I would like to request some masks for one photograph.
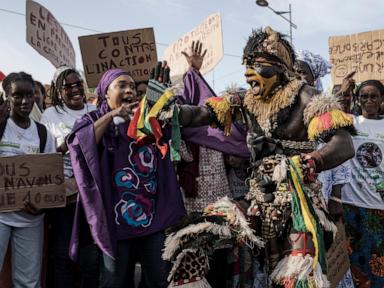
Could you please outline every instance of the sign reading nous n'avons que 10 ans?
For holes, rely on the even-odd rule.
[[[29,201],[38,208],[49,208],[65,206],[66,200],[66,195],[64,181],[62,155],[58,153],[52,154],[22,155],[15,156],[0,157],[0,211],[16,211],[24,208],[24,201]]]
[[[138,82],[148,80],[151,69],[157,64],[157,55],[156,46],[153,28],[139,29],[83,36],[79,37],[79,41],[84,68],[85,76],[89,87],[96,87],[101,77],[105,71],[115,68],[120,68],[125,70]]]

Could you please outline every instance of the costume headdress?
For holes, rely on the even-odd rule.
[[[278,64],[284,68],[288,70],[292,71],[295,60],[295,55],[294,50],[289,42],[285,38],[282,34],[274,30],[270,27],[266,27],[263,31],[263,29],[254,30],[250,36],[244,49],[243,56],[243,64],[252,65],[257,57],[262,57],[274,63]]]

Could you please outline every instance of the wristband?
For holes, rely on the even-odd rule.
[[[323,159],[321,155],[318,151],[312,151],[309,155],[314,159],[316,166],[316,172],[319,173],[324,170],[324,164]]]

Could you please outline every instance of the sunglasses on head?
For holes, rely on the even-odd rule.
[[[68,84],[64,84],[62,88],[67,91],[68,90],[72,90],[74,88],[84,88],[84,85],[82,81],[79,81],[74,83]]]

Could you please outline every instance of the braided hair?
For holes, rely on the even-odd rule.
[[[15,73],[11,73],[5,77],[2,83],[2,86],[5,93],[6,98],[8,98],[9,94],[11,93],[11,89],[12,83],[18,82],[21,81],[30,83],[34,88],[34,83],[35,83],[31,75],[24,72],[13,72]]]
[[[69,75],[73,73],[79,76],[80,80],[82,78],[80,74],[76,69],[72,68],[70,69],[65,70],[60,74],[59,74],[55,81],[52,81],[50,88],[50,94],[53,108],[54,106],[57,112],[59,112],[57,106],[64,110],[64,103],[61,97],[61,91],[64,85],[63,86],[65,78]]]

